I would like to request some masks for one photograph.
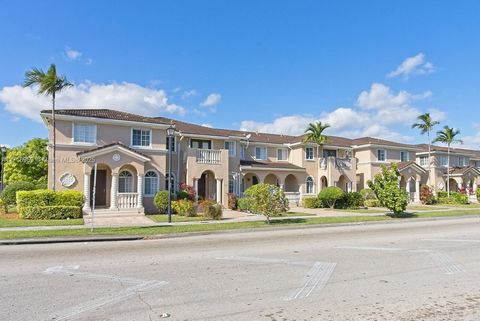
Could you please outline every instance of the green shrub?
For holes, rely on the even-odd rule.
[[[33,190],[35,189],[35,185],[30,182],[18,181],[9,184],[5,188],[0,195],[0,198],[5,202],[7,206],[11,206],[16,205],[16,192],[19,191],[28,191]]]
[[[307,197],[302,199],[302,206],[305,208],[317,208],[321,207],[319,199],[316,197]]]
[[[360,193],[362,196],[364,200],[377,199],[377,198],[374,191],[372,189],[368,188],[365,188],[361,190]]]
[[[182,190],[181,190],[176,193],[176,199],[179,200],[184,199],[188,199],[189,197],[188,193],[186,191]]]
[[[406,210],[408,200],[408,196],[405,190],[400,188],[398,182],[400,175],[397,164],[395,162],[389,167],[382,165],[382,172],[376,175],[373,181],[367,181],[368,186],[374,191],[381,204],[393,212],[393,215],[397,217]]]
[[[381,205],[379,200],[377,199],[368,199],[364,201],[364,206],[367,207],[380,207]]]
[[[193,206],[193,202],[189,200],[179,200],[177,201],[173,201],[172,203],[172,207],[178,215],[187,216],[189,217],[196,216],[196,214],[195,210]]]
[[[480,187],[478,186],[477,185],[476,194],[477,200],[480,201]]]
[[[449,198],[447,192],[440,191],[438,194],[437,202],[441,204],[469,204],[468,195],[457,192],[451,192]]]
[[[222,206],[219,204],[217,204],[213,203],[213,204],[205,206],[204,209],[203,214],[205,217],[217,220],[219,220],[222,218],[223,212]],[[208,202],[206,201],[205,201],[203,202]]]
[[[16,195],[17,201],[17,207],[20,208],[36,206],[42,206],[63,205],[69,205],[67,204],[55,204],[56,198],[56,193],[52,190],[34,190],[32,191],[18,191]]]
[[[351,192],[347,193],[344,193],[342,197],[336,202],[336,208],[345,209],[357,209],[363,206],[364,204],[364,199],[361,193],[359,192]]]
[[[45,219],[68,219],[81,218],[82,214],[81,207],[77,206],[28,206],[22,208],[20,215],[21,219],[36,219],[40,220]]]
[[[157,192],[153,200],[154,205],[158,208],[159,212],[163,214],[167,212],[168,208],[168,195],[169,195],[168,191],[164,191],[166,190]]]
[[[322,190],[319,194],[318,197],[321,202],[332,209],[334,208],[336,202],[343,197],[344,193],[342,189],[338,187],[330,186],[332,187],[327,187]]]
[[[237,205],[239,210],[245,212],[250,212],[251,210],[251,206],[250,201],[248,198],[244,197],[243,198],[239,198],[237,201]]]
[[[6,214],[8,212],[8,208],[6,204],[3,200],[3,199],[0,198],[0,214]]]
[[[282,213],[288,210],[288,201],[282,189],[274,185],[262,183],[261,184],[257,184],[250,187],[245,191],[245,197],[249,199],[251,210],[252,211],[259,214],[263,214],[267,218],[267,222],[270,223],[270,217],[274,216],[278,216]]]
[[[234,210],[237,208],[237,197],[235,193],[228,193],[228,208]]]
[[[60,191],[55,193],[55,205],[62,206],[77,206],[79,207],[83,205],[84,201],[84,197],[82,193],[78,191],[74,190],[66,190],[64,191]]]

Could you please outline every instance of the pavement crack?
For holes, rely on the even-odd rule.
[[[136,292],[138,299],[147,306],[152,313],[154,313],[152,306],[142,297],[140,292]],[[152,318],[150,313],[149,312],[149,317],[150,321],[152,321]]]

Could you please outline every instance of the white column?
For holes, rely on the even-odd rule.
[[[83,210],[87,212],[91,211],[90,202],[90,173],[85,173],[84,176],[84,201],[85,201],[84,205]]]
[[[111,184],[111,189],[110,206],[110,210],[118,210],[117,202],[118,184],[119,174],[117,173],[112,173]]]
[[[420,202],[420,180],[421,179],[417,178],[415,188],[415,202]]]
[[[222,204],[222,179],[220,179],[216,178],[216,201],[218,204]]]
[[[198,203],[198,179],[196,178],[193,179],[193,184],[195,192],[195,203]]]
[[[144,182],[144,176],[143,174],[141,175],[137,175],[137,209],[141,210],[142,208],[143,210],[143,200]]]
[[[411,202],[410,191],[410,186],[411,178],[409,178],[406,183],[406,191],[408,195],[408,200],[409,204]]]

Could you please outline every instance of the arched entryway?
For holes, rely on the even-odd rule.
[[[203,199],[203,200],[207,199],[214,200],[216,199],[215,175],[212,171],[208,170],[203,172],[199,180],[198,181],[198,195],[199,199]]]
[[[349,180],[342,174],[339,178],[337,183],[337,187],[339,187],[344,191],[346,192],[349,191],[349,187],[348,186]]]
[[[92,168],[90,175],[90,206],[94,205],[93,204],[93,190],[95,184],[95,208],[107,208],[110,204],[110,191],[111,187],[109,182],[111,182],[111,170],[109,166],[105,164],[97,164],[96,177],[95,174],[95,168]]]
[[[273,185],[278,186],[280,186],[278,177],[276,175],[269,173],[264,179],[264,183]]]
[[[285,192],[299,192],[299,186],[297,178],[292,174],[290,174],[285,178],[285,182],[284,187]]]
[[[321,185],[321,190],[327,187],[328,187],[328,181],[326,177],[327,176],[322,176],[320,181]]]
[[[450,192],[457,192],[458,190],[458,185],[457,181],[453,178],[450,178],[449,181],[449,186]]]
[[[247,173],[243,176],[241,184],[241,191],[242,193],[250,187],[259,183],[259,180],[258,176],[252,173]]]

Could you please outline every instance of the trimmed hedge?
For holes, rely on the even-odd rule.
[[[304,208],[319,208],[321,207],[321,203],[319,199],[316,197],[306,197],[308,198],[303,198],[302,203],[304,204],[302,204]]]
[[[450,193],[450,197],[448,197],[448,193],[443,191],[439,191],[438,193],[438,197],[437,202],[441,204],[469,204],[468,195],[457,192],[452,192]]]
[[[30,182],[19,181],[8,184],[5,188],[0,195],[0,197],[7,206],[10,206],[17,205],[16,200],[16,193],[19,191],[30,191],[35,189],[35,185]]]
[[[24,219],[55,219],[78,218],[82,217],[82,213],[81,208],[84,202],[83,194],[81,192],[72,190],[55,192],[51,190],[36,190],[32,191],[19,191],[16,196],[17,202],[17,207],[20,217]]]
[[[32,206],[22,207],[20,215],[22,219],[35,219],[39,220],[56,219],[70,219],[81,218],[82,214],[81,207],[77,206]]]
[[[342,197],[336,202],[335,207],[335,208],[344,209],[357,209],[363,206],[364,204],[364,199],[361,193],[359,192],[347,192],[349,193],[344,193]]]

